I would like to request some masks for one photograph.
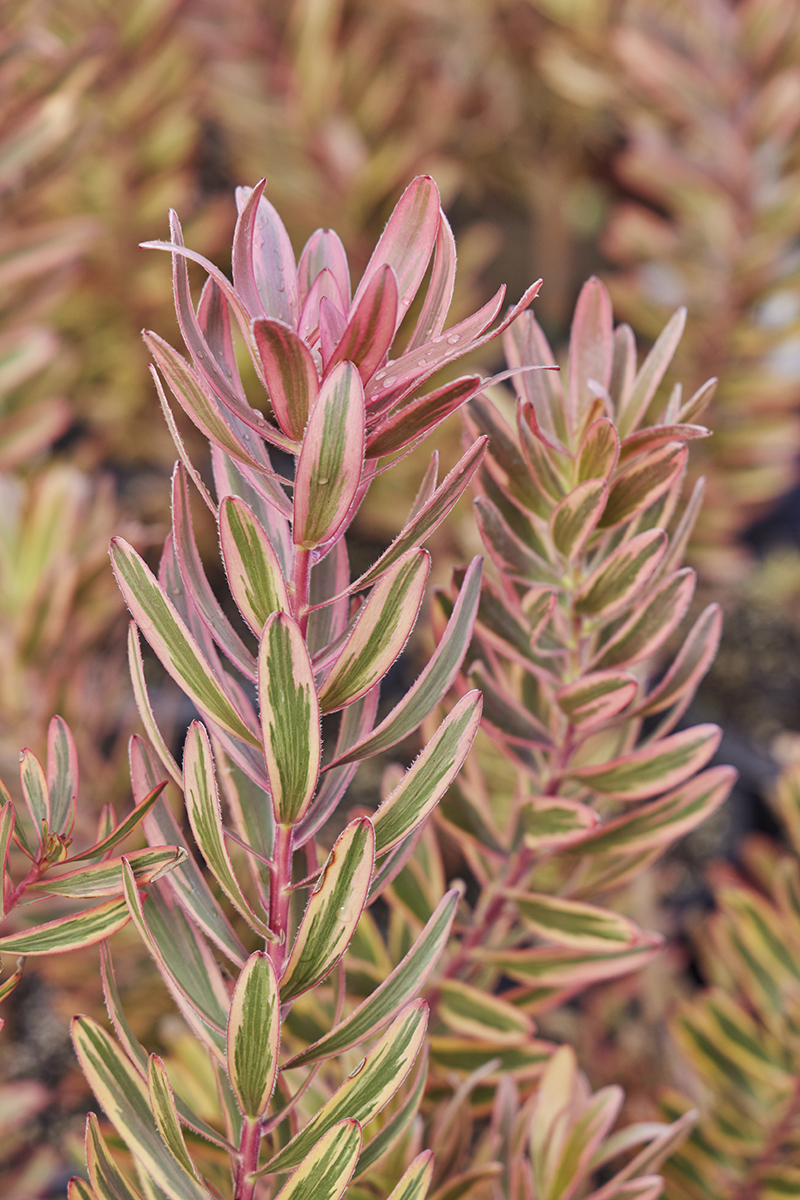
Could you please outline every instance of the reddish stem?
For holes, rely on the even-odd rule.
[[[276,972],[279,976],[283,967],[287,948],[289,907],[291,895],[292,853],[292,826],[279,824],[276,828],[271,873],[269,915],[269,927],[279,940],[271,947],[270,952]]]
[[[302,633],[306,634],[308,622],[309,593],[311,558],[311,551],[301,546],[294,546],[291,587],[293,615]]]
[[[261,1138],[261,1129],[259,1120],[247,1117],[243,1121],[239,1152],[239,1161],[235,1184],[234,1200],[253,1200],[257,1181],[254,1175],[258,1168],[258,1161]]]

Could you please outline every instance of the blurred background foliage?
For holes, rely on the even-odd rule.
[[[140,328],[175,339],[170,273],[164,257],[138,250],[140,240],[165,236],[167,208],[179,210],[188,243],[228,271],[234,185],[268,177],[268,192],[298,248],[319,224],[339,231],[357,275],[404,184],[420,171],[434,174],[457,235],[460,267],[452,318],[457,319],[504,281],[513,300],[540,274],[546,281],[535,311],[552,343],[563,348],[579,284],[593,271],[604,277],[618,313],[646,344],[680,303],[688,306],[688,325],[673,370],[690,391],[712,373],[721,380],[709,422],[716,435],[692,451],[692,471],[708,476],[708,497],[690,557],[728,614],[722,649],[692,715],[719,720],[727,731],[719,759],[738,765],[744,780],[726,812],[636,884],[635,910],[673,937],[670,950],[640,975],[592,989],[578,1006],[551,1015],[547,1033],[572,1038],[593,1084],[624,1083],[632,1116],[654,1116],[654,1080],[672,1089],[663,1104],[680,1112],[690,1083],[676,1051],[709,1016],[691,996],[699,984],[737,988],[721,932],[699,954],[689,932],[723,889],[717,931],[741,918],[731,896],[751,885],[709,864],[721,855],[755,878],[762,904],[782,904],[766,884],[783,850],[740,840],[754,830],[788,846],[779,815],[765,800],[781,759],[794,760],[800,721],[800,501],[795,485],[800,441],[800,6],[793,0],[242,0],[5,0],[0,45],[0,773],[12,792],[19,748],[41,749],[49,716],[59,710],[74,729],[80,752],[84,822],[106,802],[126,803],[125,743],[136,723],[124,657],[125,614],[107,566],[106,545],[113,530],[146,550],[165,535],[173,448],[156,408]],[[0,1176],[5,1200],[61,1196],[85,1094],[66,1047],[65,1017],[101,1003],[94,957],[44,960],[9,1003],[11,1037],[0,1047]],[[736,1154],[723,1130],[744,1089],[750,1119],[788,1088],[796,1103],[799,1058],[793,1043],[772,1073],[708,1109],[718,1155]],[[132,939],[120,986],[137,1007],[142,1034],[179,1056],[147,968]],[[366,544],[386,541],[411,497],[397,495],[402,469],[374,493],[359,530]],[[437,535],[441,576],[479,546],[468,509]],[[756,1196],[777,1191],[724,1160],[718,1195]],[[670,1196],[698,1196],[690,1165],[706,1150],[695,1146],[670,1176]],[[787,1031],[743,997],[769,1057]],[[451,420],[437,442],[448,466],[457,456],[461,429]],[[665,1020],[682,996],[676,1043]],[[496,367],[500,352],[490,346],[484,367]]]

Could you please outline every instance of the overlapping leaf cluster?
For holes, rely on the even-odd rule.
[[[796,766],[787,768],[777,785],[775,811],[787,840],[783,846],[763,835],[752,834],[743,844],[741,871],[718,863],[710,874],[716,907],[695,939],[701,971],[710,986],[680,1006],[672,1022],[672,1033],[691,1073],[695,1102],[701,1110],[703,1119],[668,1167],[668,1195],[678,1198],[754,1196],[764,1200],[779,1195],[796,1195],[800,1187],[797,1158],[800,1141],[800,1044],[798,1040],[798,1011],[800,924],[800,782]],[[664,1098],[663,1110],[675,1116],[692,1102],[673,1088]]]
[[[662,939],[595,900],[637,877],[678,838],[716,810],[730,789],[735,773],[728,767],[707,767],[721,735],[713,724],[680,729],[681,720],[715,652],[721,618],[715,604],[699,613],[670,662],[662,656],[691,604],[695,574],[680,563],[703,492],[700,483],[676,520],[689,441],[707,434],[695,421],[714,385],[707,385],[684,403],[678,386],[666,401],[656,394],[681,332],[683,314],[678,312],[639,367],[630,328],[613,329],[610,302],[603,286],[594,279],[582,291],[573,325],[566,391],[553,370],[519,370],[554,364],[548,345],[530,313],[519,318],[504,336],[517,391],[514,427],[482,396],[467,408],[467,433],[489,435],[489,448],[478,472],[477,518],[495,573],[484,582],[462,687],[482,689],[484,729],[512,763],[519,781],[511,800],[472,763],[438,809],[438,822],[457,843],[480,888],[457,955],[448,964],[438,1012],[460,1039],[463,1068],[472,1052],[475,1067],[516,1041],[514,1072],[529,1089],[543,1045],[532,1040],[530,1016],[562,1002],[597,980],[611,979],[645,964],[657,953]],[[463,584],[459,572],[452,592],[439,598],[447,612]],[[394,892],[411,884],[407,874],[395,881]],[[502,978],[517,985],[496,996]]]

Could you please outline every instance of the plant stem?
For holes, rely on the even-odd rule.
[[[276,971],[280,975],[286,956],[292,867],[292,826],[279,824],[276,828],[271,873],[269,913],[269,926],[279,941],[269,949]]]
[[[291,587],[293,610],[293,615],[304,637],[307,631],[308,619],[309,593],[311,558],[311,551],[301,546],[294,546]]]
[[[234,1200],[253,1200],[256,1184],[255,1172],[258,1168],[258,1158],[262,1134],[259,1120],[245,1117],[243,1121],[239,1152],[239,1162],[235,1184]]]

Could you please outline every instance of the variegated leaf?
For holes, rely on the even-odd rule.
[[[193,1164],[189,1156],[180,1126],[175,1100],[163,1061],[157,1055],[153,1054],[149,1056],[147,1081],[150,1104],[156,1125],[166,1146],[178,1162],[188,1174],[196,1179],[197,1175]]]
[[[525,1044],[533,1035],[533,1024],[527,1016],[508,1002],[481,989],[455,979],[445,979],[440,986],[439,1016],[456,1033],[488,1041],[496,1040],[498,1044],[511,1045]]]
[[[645,455],[619,474],[611,485],[607,504],[598,524],[602,528],[611,528],[643,512],[668,490],[684,471],[688,454],[684,444],[672,442]]]
[[[419,992],[436,965],[448,938],[460,893],[454,889],[446,893],[415,943],[403,959],[373,992],[343,1021],[322,1038],[292,1058],[285,1066],[292,1067],[318,1061],[344,1051],[377,1031]]]
[[[597,827],[600,818],[591,808],[576,801],[554,796],[535,796],[525,801],[519,813],[525,845],[534,850],[562,847],[580,842]]]
[[[425,1046],[417,1060],[413,1077],[406,1096],[397,1109],[374,1136],[364,1146],[360,1155],[356,1174],[357,1178],[369,1171],[387,1155],[400,1139],[418,1115],[428,1077],[428,1050]]]
[[[311,353],[303,340],[287,325],[277,319],[255,319],[252,328],[252,344],[262,368],[266,386],[276,419],[283,432],[295,442],[301,443],[310,412],[319,394],[319,382],[316,367]]]
[[[295,545],[310,549],[332,539],[345,523],[360,485],[364,460],[365,414],[363,387],[356,367],[344,361],[328,376],[311,411],[297,465],[294,494],[293,538]]]
[[[85,1143],[87,1167],[94,1190],[100,1200],[141,1200],[140,1194],[121,1173],[110,1153],[100,1132],[98,1120],[94,1113],[88,1113],[87,1117]]]
[[[267,619],[273,612],[290,610],[285,583],[277,556],[265,531],[247,503],[238,497],[227,496],[221,501],[219,513],[220,542],[227,576],[233,597],[242,615],[255,634],[260,637]]]
[[[619,451],[619,439],[612,421],[603,416],[588,427],[580,446],[577,461],[577,482],[583,482],[592,479],[601,478],[608,479],[617,463]]]
[[[406,189],[395,207],[375,248],[353,299],[353,308],[360,301],[375,276],[386,263],[392,267],[397,277],[399,301],[398,323],[411,303],[423,279],[434,247],[439,226],[440,200],[436,184],[430,176],[418,176]]]
[[[397,328],[398,308],[398,282],[393,268],[387,264],[375,272],[364,291],[353,304],[346,324],[330,357],[326,362],[326,374],[335,368],[337,364],[349,361],[357,367],[364,386],[385,359]]]
[[[427,1025],[427,1005],[420,999],[406,1006],[356,1070],[345,1081],[300,1132],[266,1164],[260,1173],[271,1173],[288,1170],[298,1166],[323,1134],[344,1118],[356,1119],[363,1127],[376,1115],[399,1089],[422,1047]]]
[[[264,936],[270,936],[268,928],[264,921],[253,909],[243,891],[233,867],[226,844],[221,814],[220,801],[212,752],[207,732],[200,722],[194,721],[189,729],[184,749],[184,791],[187,815],[196,841],[209,867],[225,893],[251,927]]]
[[[374,459],[400,450],[422,435],[429,433],[450,415],[471,399],[485,384],[482,376],[468,376],[454,381],[403,405],[377,422],[367,440],[367,457]]]
[[[47,754],[47,781],[49,797],[51,833],[69,833],[74,823],[79,774],[76,748],[70,729],[61,717],[57,716],[50,721],[48,729]]]
[[[662,331],[634,380],[630,391],[619,406],[618,421],[620,436],[625,437],[634,431],[644,415],[651,400],[672,359],[683,332],[687,314],[685,308],[679,308]],[[682,413],[678,419],[685,422],[686,418]]]
[[[275,1084],[280,1040],[280,1007],[277,982],[271,960],[265,953],[258,951],[251,955],[237,981],[232,998],[227,1031],[227,1055],[228,1075],[243,1114],[250,1118],[261,1118],[268,1107]]]
[[[638,681],[631,674],[621,671],[603,671],[586,674],[573,683],[562,686],[556,693],[556,701],[573,725],[579,726],[583,730],[599,725],[617,715],[632,701],[638,689]]]
[[[591,950],[615,950],[636,944],[641,936],[641,930],[633,923],[619,914],[597,906],[526,891],[517,887],[503,891],[506,898],[513,901],[525,924],[539,936],[556,944]]]
[[[121,896],[123,891],[122,878],[122,857],[57,875],[49,873],[27,890],[34,895],[38,893],[79,898],[94,898],[104,896]],[[142,886],[159,878],[181,864],[186,859],[186,852],[177,846],[164,846],[159,848],[142,850],[131,852],[127,857],[138,884]]]
[[[50,826],[50,808],[49,791],[45,773],[38,759],[27,747],[20,753],[20,780],[24,798],[41,844],[43,833],[43,825]]]
[[[664,940],[657,934],[642,935],[636,944],[599,952],[586,950],[566,949],[556,946],[516,950],[477,950],[472,954],[475,961],[499,970],[523,983],[534,984],[538,987],[565,989],[583,989],[595,982],[614,978],[642,968],[660,952]]]
[[[260,742],[219,682],[191,633],[141,557],[122,538],[113,538],[111,545],[112,565],[123,595],[134,618],[167,671],[197,706],[222,728],[252,746],[260,747]]]
[[[311,801],[318,780],[321,758],[320,707],[311,662],[301,630],[287,613],[277,612],[267,620],[260,645],[258,664],[258,680],[264,753],[276,823],[284,825],[294,824],[303,816]]]
[[[607,489],[605,481],[600,479],[590,479],[579,485],[558,503],[552,513],[549,523],[550,533],[556,550],[568,563],[583,551],[601,516],[605,504]]]
[[[362,1142],[361,1127],[355,1119],[345,1119],[327,1131],[313,1147],[285,1185],[277,1194],[276,1200],[341,1200],[356,1166]]]
[[[95,1022],[87,1017],[78,1017],[73,1021],[72,1030],[73,1042],[78,1059],[91,1087],[112,1123],[139,1162],[171,1200],[210,1200],[210,1193],[184,1169],[164,1143],[156,1126],[145,1081],[115,1041]]]
[[[312,987],[331,971],[349,944],[367,899],[374,864],[375,838],[372,823],[365,817],[350,823],[335,843],[309,901],[295,939],[290,957],[280,982],[281,1003],[285,1003]]]
[[[592,278],[583,285],[577,302],[570,338],[568,408],[575,426],[582,415],[589,409],[594,398],[588,382],[594,381],[604,388],[608,387],[611,376],[613,349],[613,314],[607,290],[598,278]]]
[[[481,697],[479,692],[472,691],[462,698],[441,725],[434,736],[394,790],[379,807],[373,818],[376,842],[376,855],[392,849],[428,817],[461,768],[479,727],[481,712]]]
[[[319,703],[322,713],[333,712],[364,695],[384,675],[403,649],[416,620],[430,569],[430,557],[424,549],[414,549],[405,553],[378,581],[361,611],[355,626],[340,652],[319,691]]]
[[[166,780],[156,785],[140,802],[125,819],[120,822],[100,841],[91,846],[88,850],[70,856],[68,860],[70,864],[87,859],[104,855],[125,838],[144,820],[158,800],[166,785]]]
[[[594,669],[605,669],[632,665],[656,653],[668,638],[683,618],[694,593],[695,573],[687,568],[672,575],[659,585],[643,605],[637,607],[626,621],[600,649],[592,665]]]
[[[597,792],[617,800],[637,800],[649,798],[679,785],[707,764],[719,744],[721,733],[719,726],[707,724],[694,727],[645,746],[604,764],[573,768],[567,771],[568,776]]]
[[[416,1157],[407,1169],[389,1196],[387,1200],[424,1200],[428,1193],[433,1175],[434,1160],[432,1151],[427,1150]]]
[[[641,595],[648,581],[659,566],[667,547],[667,537],[663,530],[655,529],[643,532],[622,545],[601,561],[576,592],[573,601],[573,607],[576,612],[597,620],[609,618],[619,612],[634,599]]]
[[[63,953],[95,944],[121,929],[130,920],[125,900],[115,899],[81,913],[56,919],[19,933],[0,938],[0,953],[27,955],[35,955]]]

